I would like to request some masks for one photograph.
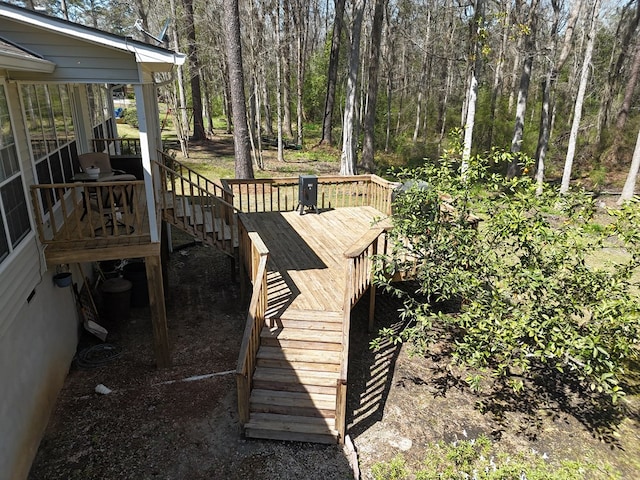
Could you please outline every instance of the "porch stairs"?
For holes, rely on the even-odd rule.
[[[277,318],[268,318],[260,333],[260,341],[249,404],[249,420],[245,425],[246,437],[325,443],[338,443],[339,434],[335,424],[337,385],[340,373],[340,353],[342,349],[342,312],[333,312],[289,309]]]
[[[205,244],[215,247],[232,258],[236,260],[238,244],[236,218],[232,204],[226,201],[231,198],[231,194],[214,182],[200,175],[166,154],[159,152],[162,156],[163,162],[156,162],[160,172],[160,196],[158,200],[163,219],[172,225],[200,240]]]

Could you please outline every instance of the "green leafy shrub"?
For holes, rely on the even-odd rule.
[[[135,128],[139,128],[138,118],[137,113],[137,109],[133,108],[127,108],[122,112],[122,117],[127,124]]]
[[[530,385],[532,378],[559,375],[578,383],[582,389],[608,395],[614,402],[624,393],[621,386],[625,363],[638,355],[640,323],[637,282],[633,276],[640,263],[640,209],[638,201],[629,203],[622,210],[610,212],[615,222],[601,232],[591,226],[594,209],[593,198],[578,190],[563,196],[549,188],[537,196],[535,182],[528,177],[509,179],[495,173],[497,164],[505,164],[511,160],[511,154],[495,151],[485,157],[473,158],[464,177],[460,175],[456,149],[436,163],[430,163],[418,169],[397,171],[399,179],[412,181],[414,185],[395,200],[390,254],[377,259],[376,283],[405,298],[404,316],[412,322],[394,341],[411,341],[417,353],[426,354],[434,343],[445,341],[451,344],[453,362],[472,369],[466,381],[478,391],[491,379],[518,392]],[[596,267],[590,265],[590,258],[602,256],[603,248],[614,237],[617,246],[625,248],[629,259]],[[416,295],[406,295],[389,282],[391,276],[403,271],[418,280]],[[455,306],[453,313],[444,313],[442,303]],[[474,215],[479,215],[483,220],[478,228]],[[521,157],[526,170],[529,166],[528,159]]]

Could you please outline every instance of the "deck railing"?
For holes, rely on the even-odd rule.
[[[164,166],[173,171],[179,176],[185,179],[190,183],[198,186],[198,188],[204,190],[217,197],[221,198],[227,202],[232,204],[233,193],[229,190],[222,187],[222,186],[208,178],[198,173],[194,170],[188,167],[171,156],[164,152],[158,151],[158,154],[161,159],[161,162]]]
[[[160,174],[158,203],[162,211],[164,219],[202,240],[214,245],[230,256],[234,256],[234,249],[237,244],[237,220],[232,204],[224,199],[232,200],[231,196],[220,187],[209,180],[183,166],[166,155],[162,153],[165,163],[155,162]]]
[[[346,207],[369,206],[373,207],[385,214],[390,214],[391,210],[392,192],[396,185],[375,175],[361,175],[357,176],[318,176],[318,208],[322,209]],[[294,211],[298,206],[298,193],[299,179],[294,176],[284,178],[258,179],[223,179],[221,183],[225,189],[233,194],[234,206],[240,211],[245,213],[283,211]]]
[[[106,151],[115,156],[142,156],[140,139],[136,138],[95,138],[91,140],[92,146],[94,152],[101,152]]]
[[[356,242],[344,255],[346,259],[346,284],[344,302],[342,330],[342,347],[340,376],[337,382],[336,403],[336,427],[340,434],[340,438],[344,440],[346,416],[347,381],[349,350],[349,342],[351,311],[353,307],[362,297],[366,291],[370,289],[369,302],[369,331],[373,326],[373,315],[375,304],[375,287],[372,281],[374,256],[379,253],[386,253],[387,247],[387,227],[372,228]]]
[[[42,184],[32,185],[30,189],[36,225],[41,242],[46,245],[70,245],[74,242],[122,237],[132,238],[149,236],[148,228],[143,228],[146,215],[145,190],[144,181],[121,181],[74,183]]]
[[[253,283],[252,294],[243,339],[241,345],[236,372],[239,413],[240,423],[245,424],[249,419],[249,405],[253,373],[255,369],[257,358],[257,353],[260,346],[260,334],[265,321],[267,305],[267,264],[269,256],[269,251],[257,232],[247,232],[241,224],[240,246],[241,252],[241,261],[245,271]]]

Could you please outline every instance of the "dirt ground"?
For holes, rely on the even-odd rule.
[[[246,317],[246,303],[241,302],[239,286],[233,279],[229,259],[208,246],[189,245],[190,238],[176,232],[173,245],[184,246],[169,256],[167,308],[173,367],[162,370],[155,369],[148,308],[132,308],[129,320],[119,322],[107,341],[121,348],[121,356],[103,366],[89,369],[72,365],[29,476],[29,480],[72,479],[137,479],[350,479],[355,473],[342,447],[244,439],[237,414],[234,370]],[[640,381],[631,391],[620,410],[593,417],[589,406],[572,398],[550,398],[539,404],[525,398],[476,396],[466,386],[462,376],[443,367],[446,351],[427,358],[411,358],[407,346],[386,345],[376,353],[367,348],[374,335],[366,332],[366,297],[353,312],[349,378],[348,433],[357,451],[359,476],[369,480],[373,463],[403,454],[410,464],[420,464],[429,442],[446,441],[488,435],[502,451],[534,450],[554,461],[576,459],[607,465],[620,475],[611,478],[640,479]],[[377,327],[402,328],[396,301],[379,294],[376,313]],[[96,343],[87,334],[82,336],[80,348]],[[99,383],[113,390],[107,395],[94,392]]]

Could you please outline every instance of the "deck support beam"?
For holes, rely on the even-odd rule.
[[[163,275],[160,255],[145,257],[145,263],[148,282],[150,307],[153,332],[153,340],[156,363],[158,368],[165,368],[171,365],[166,312],[164,296]]]

